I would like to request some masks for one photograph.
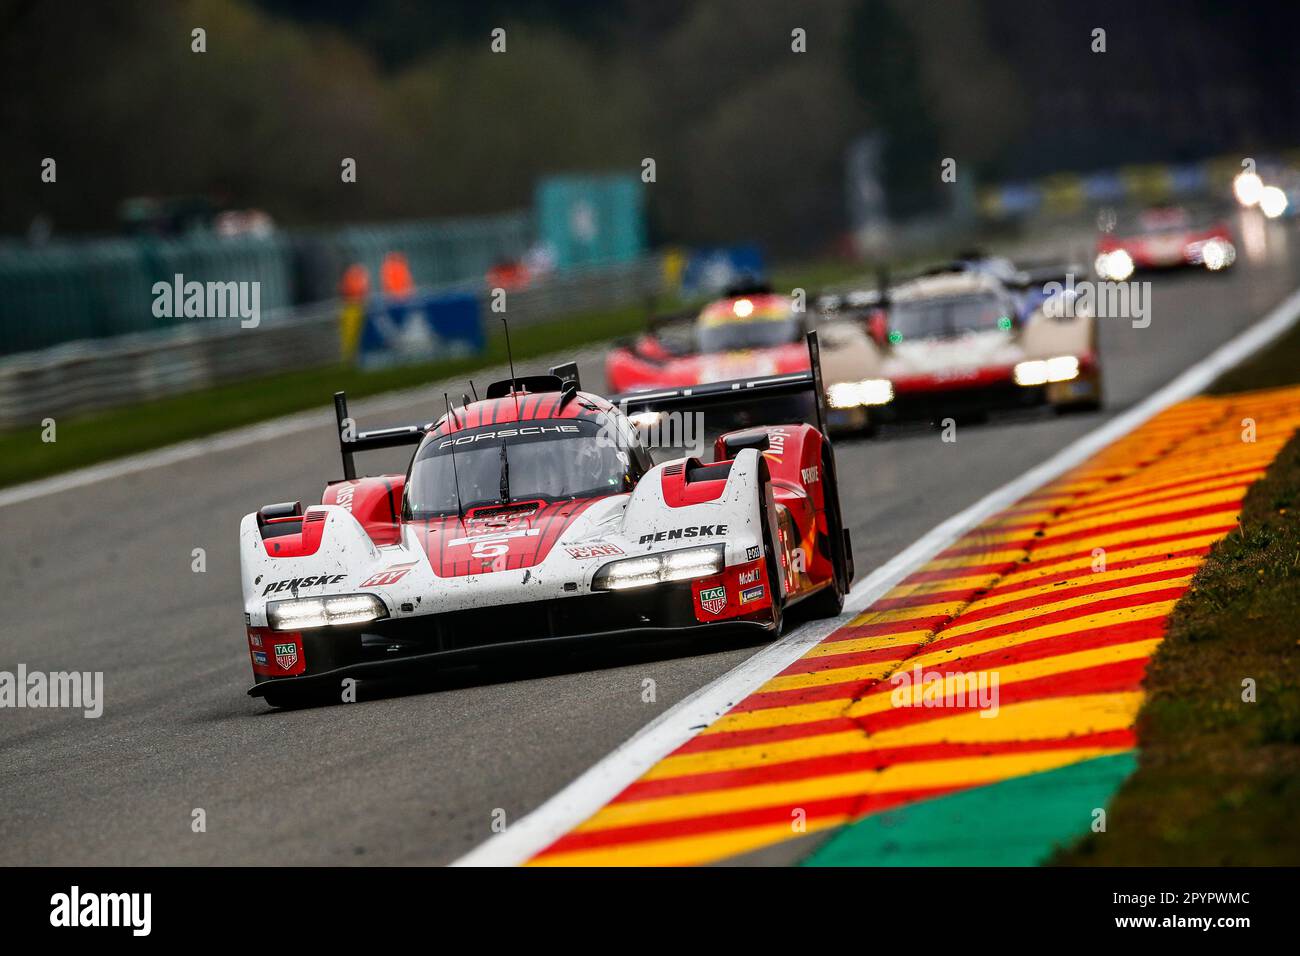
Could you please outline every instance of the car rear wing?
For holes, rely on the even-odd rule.
[[[789,421],[772,420],[767,424],[781,424],[807,420],[825,434],[825,393],[821,374],[819,345],[816,331],[809,331],[806,336],[810,360],[810,370],[787,374],[733,380],[674,388],[649,390],[610,397],[609,401],[631,415],[649,412],[695,411],[711,408],[733,408],[767,403],[771,400],[792,399],[794,401],[773,403],[788,411],[779,416]]]
[[[816,310],[826,315],[837,315],[867,311],[888,306],[888,293],[883,287],[873,289],[856,289],[845,292],[820,294],[814,300]]]
[[[418,444],[435,423],[398,426],[357,432],[355,422],[349,417],[345,391],[334,392],[334,406],[345,480],[352,480],[357,478],[354,455],[359,452]]]
[[[876,270],[875,287],[857,286],[842,288],[838,291],[829,291],[810,296],[816,310],[826,315],[861,313],[880,308],[887,308],[890,304],[890,289],[894,283],[889,267],[881,266]]]
[[[1077,263],[1052,263],[1029,265],[1020,268],[1014,281],[1007,284],[1013,287],[1023,289],[1045,285],[1051,282],[1058,282],[1064,284],[1069,276],[1084,277],[1089,273],[1087,267]]]
[[[652,309],[647,311],[645,332],[654,336],[665,329],[691,322],[698,316],[701,306],[689,307],[666,313],[661,313]]]

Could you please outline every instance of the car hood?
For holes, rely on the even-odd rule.
[[[464,518],[454,515],[412,520],[407,523],[406,540],[415,542],[425,554],[434,573],[440,577],[459,577],[476,573],[531,568],[544,561],[554,545],[568,531],[581,529],[573,527],[587,510],[602,499],[590,498],[569,501],[516,503],[504,508],[479,509]]]

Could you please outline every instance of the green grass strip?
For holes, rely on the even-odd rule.
[[[1137,763],[1131,751],[986,785],[872,814],[840,829],[801,864],[808,866],[1033,866],[1045,860],[1057,848],[1090,831],[1096,808],[1103,808]]]

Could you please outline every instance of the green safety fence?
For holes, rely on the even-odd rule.
[[[155,315],[153,287],[159,281],[171,283],[178,273],[187,282],[258,282],[262,312],[335,296],[341,270],[350,263],[362,263],[376,285],[384,255],[398,251],[407,258],[415,283],[424,287],[479,279],[499,259],[519,257],[527,250],[534,232],[530,213],[518,212],[490,217],[354,227],[323,233],[277,234],[267,237],[221,237],[207,233],[175,238],[114,238],[30,246],[19,242],[0,243],[0,355],[43,348],[70,341],[149,331],[197,320]]]
[[[172,283],[179,273],[185,282],[259,282],[260,308],[264,311],[293,304],[294,272],[289,240],[280,237],[224,239],[206,235],[174,239],[109,239],[17,249],[0,247],[0,353],[11,354],[80,339],[98,338],[153,330],[195,320],[173,315],[155,315],[154,283]]]

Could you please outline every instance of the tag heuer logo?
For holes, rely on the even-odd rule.
[[[715,588],[703,589],[699,592],[699,597],[701,608],[715,615],[720,614],[727,604],[727,596],[725,586],[720,586]]]
[[[277,662],[283,670],[289,670],[293,668],[298,661],[298,648],[296,643],[275,643],[274,650]]]

